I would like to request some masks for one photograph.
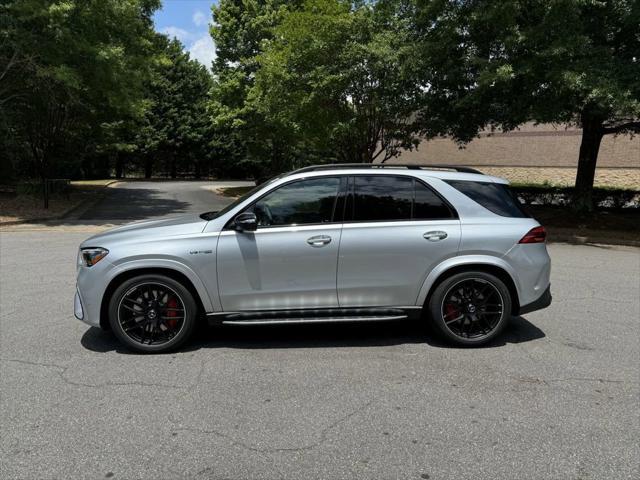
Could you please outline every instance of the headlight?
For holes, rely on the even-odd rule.
[[[109,252],[107,249],[101,248],[84,248],[80,250],[79,263],[80,262],[88,267],[90,267],[94,265],[104,258]]]

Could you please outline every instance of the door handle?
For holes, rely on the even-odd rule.
[[[423,236],[426,240],[433,241],[433,242],[445,239],[448,236],[446,232],[442,231],[431,231],[424,233]]]
[[[315,247],[321,247],[330,243],[331,241],[332,240],[330,236],[324,235],[317,235],[319,236],[314,236],[307,239],[307,243],[312,246]]]

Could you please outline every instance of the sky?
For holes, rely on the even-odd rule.
[[[217,2],[214,0],[162,0],[162,8],[155,13],[154,18],[155,27],[157,31],[179,39],[193,58],[210,68],[212,61],[215,57],[215,47],[208,30],[211,19],[211,6]]]

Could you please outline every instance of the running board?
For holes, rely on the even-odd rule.
[[[384,321],[403,320],[409,318],[405,315],[400,315],[396,316],[382,316],[360,317],[353,316],[341,317],[300,318],[259,319],[243,320],[223,320],[221,324],[228,325],[271,325],[294,324],[327,323],[367,322],[374,321]]]
[[[216,312],[207,314],[209,324],[242,325],[266,325],[289,324],[318,323],[336,323],[359,322],[390,321],[402,320],[420,317],[421,307],[411,307],[343,308],[311,309],[279,310],[232,312]]]

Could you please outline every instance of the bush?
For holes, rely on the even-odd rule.
[[[560,206],[571,205],[575,197],[575,187],[561,187],[546,185],[512,185],[513,191],[524,205]],[[599,209],[615,210],[640,208],[640,191],[634,190],[596,187],[593,191],[593,195],[594,205]]]
[[[68,179],[49,179],[46,181],[49,194],[57,194],[68,195],[71,189],[70,180]],[[19,183],[16,188],[16,194],[37,195],[42,195],[42,183],[39,181],[28,181]]]

